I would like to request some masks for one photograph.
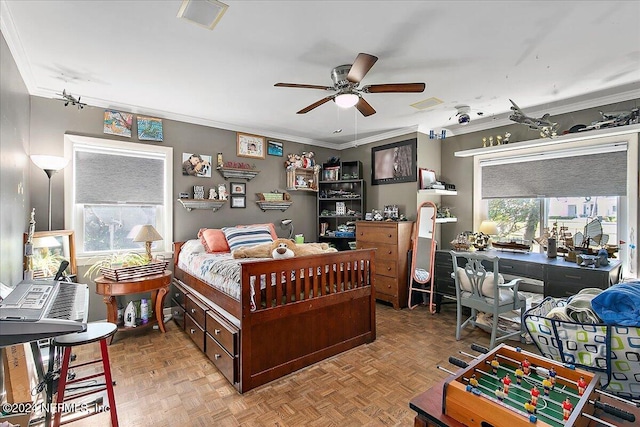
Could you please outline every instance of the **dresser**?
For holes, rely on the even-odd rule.
[[[408,290],[408,252],[411,247],[411,236],[414,223],[409,221],[397,222],[386,222],[356,221],[356,249],[376,249],[375,262],[376,273],[375,280],[375,295],[376,299],[391,303],[396,310],[407,306]]]

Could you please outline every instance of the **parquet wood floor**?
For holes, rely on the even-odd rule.
[[[444,306],[441,314],[431,315],[425,307],[397,311],[378,302],[377,307],[377,340],[323,361],[241,395],[231,386],[192,341],[170,320],[166,335],[151,329],[119,334],[109,349],[113,376],[117,383],[115,393],[120,426],[210,426],[223,427],[246,426],[316,426],[320,427],[377,426],[411,426],[415,415],[408,406],[409,400],[448,374],[436,368],[438,364],[456,370],[447,360],[461,350],[471,353],[470,344],[474,342],[488,346],[489,335],[478,329],[465,329],[462,341],[455,341],[455,306]],[[75,422],[71,426],[110,426],[109,415],[105,413]],[[78,362],[100,355],[96,344],[77,348]],[[529,351],[537,352],[530,346],[526,346]]]

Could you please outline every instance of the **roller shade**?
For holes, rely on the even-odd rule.
[[[482,199],[503,198],[573,197],[592,196],[626,196],[627,188],[627,143],[620,143],[579,150],[572,150],[498,159],[480,162],[482,177]]]
[[[115,203],[149,205],[162,205],[164,201],[163,197],[165,157],[150,153],[138,154],[122,151],[115,151],[111,153],[101,153],[78,150],[74,154],[75,179],[76,187],[75,202],[79,204],[110,204]]]

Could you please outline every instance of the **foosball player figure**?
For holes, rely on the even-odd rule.
[[[472,387],[477,388],[479,384],[475,374],[472,374],[471,379],[470,377],[469,383]]]
[[[522,369],[522,364],[519,364],[518,368],[515,371],[515,375],[517,384],[520,385],[521,385],[522,379],[523,379],[524,373]]]
[[[545,396],[549,396],[550,391],[552,387],[552,385],[551,380],[547,376],[542,382],[544,393]]]
[[[532,403],[531,399],[524,404],[525,411],[526,410],[529,414],[533,414],[536,413],[536,406]]]
[[[498,400],[503,401],[506,396],[505,392],[504,392],[503,388],[498,388],[497,390],[496,388],[495,394]]]
[[[563,418],[563,422],[566,422],[569,418],[570,415],[573,408],[573,406],[571,402],[568,397],[562,402]]]
[[[497,357],[494,357],[494,358],[491,362],[492,371],[494,375],[498,373],[498,369],[500,365],[497,359]]]
[[[557,374],[554,368],[550,366],[549,370],[548,375],[552,385],[552,389],[554,389],[556,382],[556,376]]]
[[[522,369],[525,375],[529,375],[530,371],[530,367],[531,365],[527,358],[525,357],[523,361],[521,363]]]
[[[540,392],[536,385],[533,385],[533,386],[530,391],[531,401],[531,403],[535,406],[537,406],[537,403]]]
[[[586,381],[585,381],[583,376],[580,376],[580,377],[577,382],[578,393],[580,397],[581,396],[583,395],[586,389],[587,385]]]
[[[509,393],[509,387],[512,381],[509,376],[509,374],[506,374],[504,378],[502,380],[504,393],[507,394]]]

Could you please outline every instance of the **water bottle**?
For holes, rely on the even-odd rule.
[[[148,322],[149,316],[149,309],[148,304],[146,299],[141,299],[140,310],[141,314],[142,324],[146,324]]]

